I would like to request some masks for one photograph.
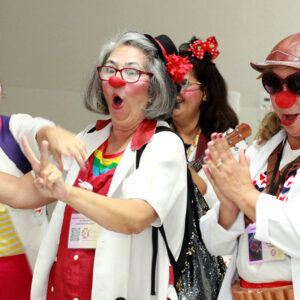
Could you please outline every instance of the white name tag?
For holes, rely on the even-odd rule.
[[[98,236],[100,226],[99,225],[82,214],[78,213],[73,213],[71,217],[70,228],[69,232],[68,245],[68,249],[95,249],[96,247]]]
[[[272,261],[284,260],[285,259],[285,255],[283,251],[273,245],[269,243],[262,242],[255,239],[254,237],[256,230],[256,226],[257,225],[253,224],[248,226],[247,230],[248,236],[248,260],[250,264],[267,262]]]

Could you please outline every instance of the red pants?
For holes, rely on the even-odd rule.
[[[20,254],[22,255],[17,255],[5,257],[0,257],[0,300],[30,300],[30,292],[32,277],[32,272],[25,254]]]

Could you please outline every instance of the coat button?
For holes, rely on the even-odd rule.
[[[79,256],[76,254],[75,256],[74,254],[74,259],[75,261],[78,260]]]

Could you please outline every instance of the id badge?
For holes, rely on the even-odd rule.
[[[254,238],[256,231],[256,225],[254,224],[250,224],[247,229],[248,243],[248,261],[250,264],[267,262],[272,261],[284,260],[285,259],[285,255],[283,251],[279,249],[270,243],[267,243],[259,241]]]
[[[100,226],[99,225],[82,214],[78,213],[72,213],[71,218],[70,227],[68,241],[68,249],[95,249],[96,247],[98,236]]]

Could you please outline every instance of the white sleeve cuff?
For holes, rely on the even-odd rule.
[[[11,116],[10,123],[10,130],[14,137],[17,142],[21,147],[23,151],[21,140],[22,136],[26,136],[27,139],[30,146],[36,155],[39,157],[39,148],[38,144],[36,140],[36,136],[39,130],[42,128],[50,126],[50,127],[54,127],[55,125],[54,123],[48,120],[38,117],[34,118],[29,115],[25,114],[15,114]]]

